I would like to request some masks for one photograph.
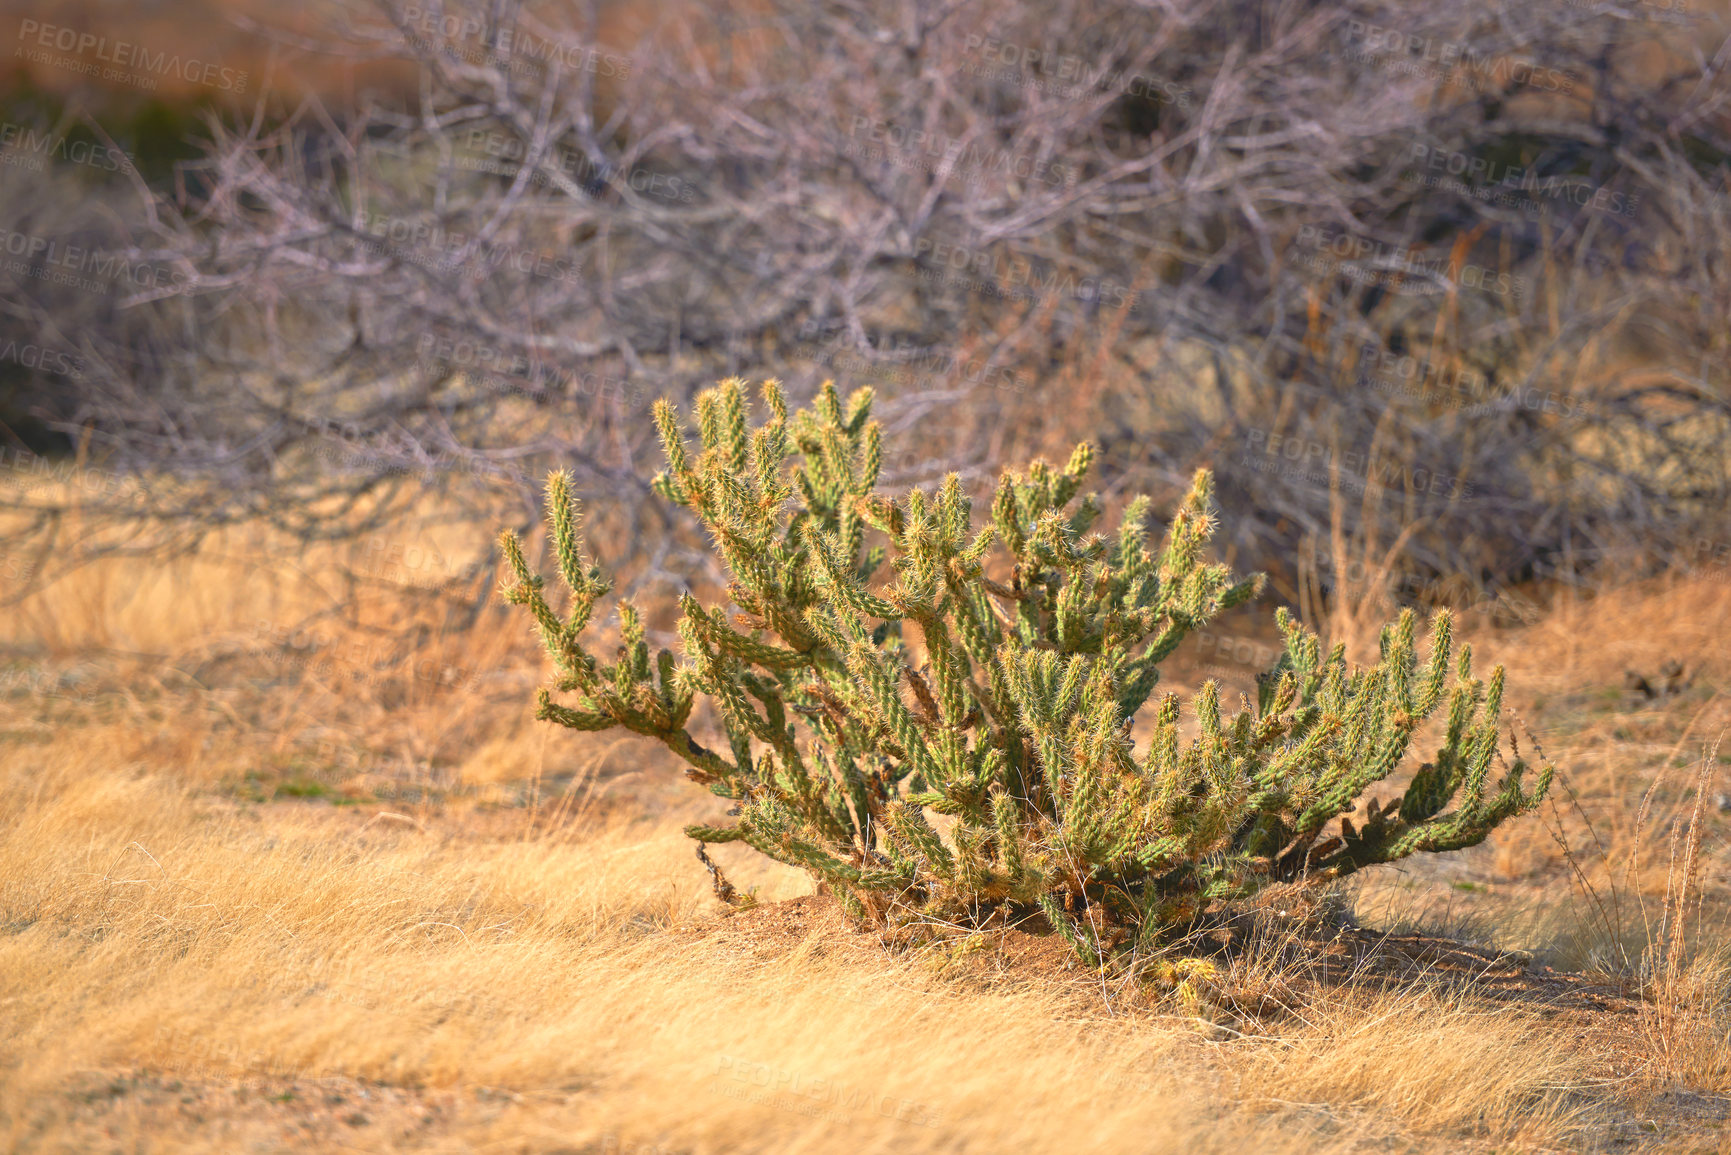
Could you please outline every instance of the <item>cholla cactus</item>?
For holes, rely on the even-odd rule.
[[[1213,681],[1194,696],[1195,737],[1180,738],[1181,702],[1169,692],[1154,706],[1145,751],[1138,754],[1131,729],[1158,684],[1160,666],[1188,633],[1261,591],[1262,575],[1239,581],[1202,555],[1212,531],[1209,473],[1199,471],[1158,552],[1144,542],[1147,498],[1131,501],[1113,535],[1089,532],[1102,511],[1093,494],[1077,500],[1092,450],[1081,444],[1061,470],[1042,462],[1000,478],[988,523],[978,527],[958,477],[895,502],[874,493],[882,450],[867,388],[843,404],[826,382],[812,409],[789,414],[777,384],[764,384],[769,422],[750,429],[741,381],[730,380],[698,397],[702,451],[694,456],[668,403],[654,410],[669,466],[653,487],[703,521],[731,575],[732,614],[683,598],[680,659],[663,649],[652,662],[638,609],[621,601],[622,649],[609,665],[579,641],[609,583],[583,558],[568,478],[555,472],[546,489],[551,538],[572,605],[561,620],[509,531],[501,541],[515,580],[504,597],[531,610],[571,706],[541,690],[538,716],[581,731],[622,727],[660,740],[688,765],[688,776],[736,804],[734,825],[686,828],[702,844],[737,840],[815,875],[856,916],[881,921],[917,913],[976,922],[1041,913],[1091,965],[1155,939],[1214,900],[1241,898],[1272,882],[1332,878],[1418,852],[1464,848],[1545,796],[1552,767],[1525,793],[1519,755],[1492,789],[1504,671],[1478,682],[1463,646],[1449,687],[1450,617],[1437,613],[1423,662],[1415,654],[1413,612],[1384,630],[1379,664],[1349,671],[1341,646],[1324,656],[1317,637],[1277,610],[1287,650],[1260,683],[1259,702],[1224,720]],[[1415,729],[1447,699],[1444,745],[1400,797],[1352,821],[1363,794],[1400,767]],[[704,747],[686,729],[697,695],[711,699],[729,740],[726,754]],[[895,580],[873,584],[887,559]]]

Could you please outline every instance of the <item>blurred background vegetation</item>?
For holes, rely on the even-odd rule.
[[[877,387],[893,448],[886,484],[932,484],[953,469],[978,488],[999,466],[1095,438],[1110,496],[1173,495],[1198,464],[1216,469],[1230,560],[1272,573],[1276,595],[1308,612],[1377,585],[1385,600],[1510,605],[1509,591],[1696,565],[1725,535],[1731,249],[1724,11],[1686,3],[1338,4],[1200,0],[1154,8],[1122,0],[1037,4],[545,3],[102,4],[9,5],[4,120],[15,129],[0,176],[6,247],[0,436],[37,471],[50,459],[153,483],[79,514],[91,550],[115,548],[93,528],[104,519],[134,548],[193,548],[211,529],[262,518],[300,541],[365,533],[434,492],[472,519],[531,524],[540,472],[571,467],[592,510],[620,526],[602,560],[650,596],[712,577],[686,528],[650,497],[649,400],[690,395],[724,375],[776,376],[805,396],[825,377]],[[65,547],[70,506],[16,484],[5,489],[36,584],[86,557]],[[132,164],[78,163],[76,145],[119,149]]]

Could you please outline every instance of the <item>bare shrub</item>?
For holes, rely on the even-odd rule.
[[[780,374],[799,398],[830,372],[878,388],[888,433],[922,433],[895,480],[975,477],[1105,427],[1101,466],[1118,487],[1175,494],[1196,465],[1214,465],[1241,556],[1294,595],[1299,545],[1330,539],[1330,476],[1355,497],[1344,532],[1406,545],[1413,567],[1479,585],[1586,569],[1635,544],[1660,561],[1677,555],[1726,493],[1723,327],[1704,303],[1727,299],[1725,138],[1712,68],[1689,34],[1621,9],[1289,5],[1193,0],[1150,10],[1118,0],[1049,4],[664,6],[644,17],[634,42],[603,43],[601,9],[577,5],[562,20],[515,5],[378,3],[348,5],[322,38],[280,36],[282,51],[415,66],[413,93],[366,88],[347,106],[266,92],[251,117],[211,121],[204,154],[164,189],[137,180],[99,229],[41,185],[6,207],[7,222],[173,272],[169,285],[98,298],[8,271],[0,280],[14,323],[78,350],[87,371],[34,393],[33,412],[121,472],[169,467],[204,480],[196,526],[264,513],[308,536],[334,531],[330,510],[387,504],[428,482],[506,495],[531,522],[535,495],[522,478],[553,462],[572,471],[581,495],[630,499],[620,554],[671,538],[637,482],[647,404],[741,371]]]

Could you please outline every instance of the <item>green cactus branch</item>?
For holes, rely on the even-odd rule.
[[[1155,941],[1213,901],[1241,899],[1270,884],[1325,880],[1414,854],[1465,848],[1545,798],[1554,769],[1514,759],[1494,784],[1504,672],[1476,681],[1467,646],[1454,653],[1449,614],[1435,614],[1421,654],[1412,610],[1383,630],[1379,662],[1357,670],[1284,611],[1275,611],[1285,650],[1258,681],[1257,704],[1227,716],[1211,681],[1190,702],[1196,736],[1182,740],[1180,699],[1158,691],[1161,665],[1190,633],[1261,593],[1263,576],[1240,579],[1205,557],[1214,526],[1211,475],[1199,470],[1157,547],[1147,541],[1148,498],[1131,500],[1111,532],[1097,532],[1101,503],[1082,491],[1094,450],[1080,444],[1061,469],[1040,461],[1000,477],[982,525],[958,478],[893,499],[875,491],[884,453],[869,388],[842,399],[827,381],[811,407],[791,412],[776,381],[761,387],[767,418],[754,427],[744,384],[735,378],[698,396],[695,451],[673,406],[660,401],[653,412],[667,464],[652,487],[697,517],[727,569],[731,609],[680,599],[679,652],[650,653],[637,607],[619,602],[621,646],[610,663],[582,641],[611,585],[586,556],[567,476],[547,481],[548,534],[570,605],[561,619],[510,531],[500,539],[510,576],[503,598],[526,609],[557,673],[538,699],[537,717],[580,732],[622,728],[663,742],[701,785],[736,803],[733,826],[688,826],[699,843],[737,841],[812,874],[860,918],[1040,916],[1092,966]],[[1445,706],[1443,743],[1388,803],[1365,797],[1407,767],[1415,732]],[[712,703],[726,751],[709,750],[686,729],[698,696]]]

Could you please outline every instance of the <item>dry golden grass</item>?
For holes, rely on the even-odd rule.
[[[1555,1051],[1544,1029],[1528,1016],[1502,1007],[1474,1005],[1469,995],[1420,990],[1370,1003],[1319,1004],[1306,1010],[1304,1028],[1277,1046],[1256,1051],[1240,1090],[1251,1100],[1347,1103],[1384,1117],[1392,1116],[1412,1128],[1461,1133],[1484,1133],[1495,1139],[1539,1141],[1566,1131],[1571,1120],[1565,1090],[1586,1079],[1581,1056]]]
[[[1221,1149],[1246,1140],[1272,1150],[1296,1149],[1277,1123],[1220,1098],[1219,1079],[1242,1070],[1252,1098],[1366,1110],[1367,1120],[1340,1124],[1346,1140],[1385,1129],[1389,1112],[1408,1126],[1546,1136],[1565,1122],[1555,1111],[1517,1125],[1519,1113],[1580,1073],[1567,1057],[1533,1047],[1530,1027],[1459,1012],[1438,1015],[1423,996],[1393,995],[1356,1013],[1321,1017],[1267,1041],[1223,1049],[1198,1042],[1190,1025],[1143,1010],[1115,1020],[1072,984],[978,990],[873,952],[831,963],[822,937],[760,960],[726,938],[671,934],[714,914],[703,880],[674,825],[618,822],[579,838],[475,838],[456,820],[409,823],[290,802],[257,809],[207,798],[170,771],[140,766],[138,740],[114,729],[32,747],[9,762],[0,882],[8,934],[0,945],[8,1065],[3,1103],[14,1146],[48,1149],[93,1133],[65,1089],[90,1072],[149,1070],[186,1081],[276,1077],[271,1087],[325,1075],[404,1088],[498,1088],[537,1098],[515,1123],[458,1116],[445,1136],[355,1134],[361,1145],[458,1139],[478,1143],[509,1125],[523,1143],[620,1135],[672,1149],[1118,1150],[1132,1147]],[[798,880],[735,867],[740,880],[791,892]],[[1100,1063],[1100,1041],[1110,1041],[1119,1063]]]
[[[1500,990],[1427,963],[1391,976],[1368,961],[1320,982],[1297,936],[1234,956],[1181,992],[1098,984],[1028,942],[940,936],[922,946],[848,931],[823,907],[775,905],[812,890],[805,877],[728,846],[716,854],[736,886],[758,888],[759,910],[727,915],[678,830],[716,804],[637,744],[555,732],[528,719],[541,661],[512,619],[486,613],[460,632],[397,571],[356,589],[336,581],[337,550],[284,579],[269,543],[232,539],[181,563],[88,570],[36,597],[4,626],[13,653],[0,718],[0,1143],[15,1150],[1012,1151],[1578,1150],[1621,1135],[1631,1148],[1715,1150],[1727,1095],[1724,937],[1712,917],[1726,895],[1725,819],[1705,794],[1690,946],[1668,989],[1671,1035],[1643,1031],[1639,975],[1564,981],[1505,967]],[[1716,639],[1731,597],[1710,582],[1633,592],[1558,612],[1523,632],[1476,631],[1483,656],[1510,664],[1512,701],[1566,770],[1605,852],[1565,804],[1553,817],[1592,882],[1622,885],[1631,936],[1665,904],[1666,841],[1693,812],[1684,766],[1729,718]],[[1371,875],[1353,898],[1367,925],[1439,927],[1498,946],[1530,949],[1596,941],[1589,897],[1569,899],[1570,869],[1541,823],[1529,819],[1469,854]],[[1628,668],[1652,669],[1673,654],[1697,674],[1690,690],[1650,703],[1606,696]],[[290,622],[332,606],[329,666],[253,629],[257,620]],[[343,659],[345,631],[404,643],[405,661]],[[1643,861],[1628,869],[1637,809],[1650,788]],[[458,681],[417,675],[422,658],[471,671]],[[427,534],[409,525],[397,539],[427,547]]]

